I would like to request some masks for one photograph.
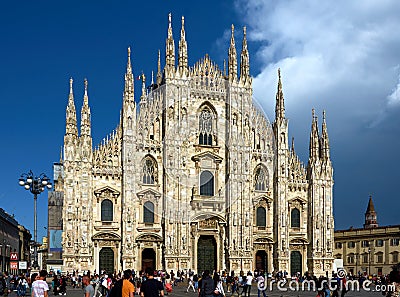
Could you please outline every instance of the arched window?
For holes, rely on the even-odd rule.
[[[154,223],[154,205],[152,202],[148,201],[144,203],[143,211],[144,211],[143,216],[144,220],[143,218],[144,223]]]
[[[300,228],[300,212],[297,208],[293,208],[291,212],[291,227],[294,228]]]
[[[153,158],[150,157],[146,157],[143,164],[143,174],[142,178],[143,184],[153,184],[157,181],[156,178],[157,171],[157,167],[156,163]]]
[[[212,137],[213,127],[212,123],[213,119],[212,113],[209,108],[204,108],[201,112],[199,118],[199,144],[202,145],[212,145]]]
[[[106,199],[102,201],[101,206],[101,221],[113,221],[113,204],[111,200],[107,199]]]
[[[200,195],[209,196],[214,196],[214,178],[213,174],[209,171],[203,171],[200,176]]]
[[[266,169],[260,165],[256,168],[255,175],[255,190],[258,191],[266,191],[268,187],[268,178],[267,174]]]
[[[260,207],[257,208],[256,219],[256,225],[259,227],[265,227],[266,225],[266,210],[265,208],[260,206]]]

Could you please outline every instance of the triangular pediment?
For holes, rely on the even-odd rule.
[[[307,239],[299,237],[295,238],[294,238],[290,240],[290,244],[295,245],[305,244],[309,244],[309,241]]]
[[[145,196],[149,196],[147,195],[154,196],[156,198],[157,198],[161,197],[161,193],[160,193],[157,191],[151,188],[146,188],[148,189],[145,189],[137,193],[137,195],[140,199],[141,198]]]
[[[118,235],[114,233],[108,233],[102,232],[104,233],[99,233],[94,235],[92,238],[92,240],[99,240],[116,241],[120,241],[121,239],[122,238]]]
[[[120,192],[115,189],[112,188],[108,186],[105,186],[105,187],[95,190],[94,193],[96,197],[101,197],[99,196],[106,197],[110,197],[115,198],[119,196],[120,194]]]
[[[254,241],[254,243],[274,243],[273,239],[269,237],[258,237],[260,238],[256,238]]]
[[[307,200],[302,197],[298,196],[296,197],[295,197],[291,199],[288,200],[289,203],[293,203],[292,204],[297,202],[298,203],[302,205],[306,204],[307,202]]]
[[[137,242],[163,242],[162,237],[157,234],[147,233],[139,235],[136,239]]]
[[[218,155],[213,152],[207,151],[208,152],[203,152],[199,154],[192,156],[192,160],[196,162],[206,159],[209,159],[216,163],[221,163],[223,159]]]

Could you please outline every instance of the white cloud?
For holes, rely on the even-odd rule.
[[[244,20],[249,26],[249,39],[261,45],[252,59],[257,61],[258,74],[254,80],[255,96],[261,98],[268,94],[269,99],[274,95],[276,88],[276,71],[279,66],[282,71],[287,108],[295,109],[307,102],[327,108],[329,113],[336,118],[354,118],[367,125],[382,115],[382,111],[400,101],[399,86],[393,91],[394,80],[397,81],[398,71],[394,69],[400,59],[400,36],[396,33],[400,27],[400,2],[396,1],[305,1],[240,0],[236,2],[238,10],[244,15]]]
[[[400,104],[400,77],[399,75],[399,80],[396,86],[391,94],[387,97],[388,103],[389,106],[393,106],[398,105]]]

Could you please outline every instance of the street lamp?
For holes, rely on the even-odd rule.
[[[27,173],[23,173],[19,179],[19,185],[24,187],[25,189],[30,191],[34,196],[34,257],[33,268],[38,268],[37,240],[37,195],[44,191],[45,188],[50,189],[52,188],[52,184],[49,179],[46,175],[42,173],[38,176],[35,176],[31,170]]]
[[[371,249],[369,245],[368,250],[368,267],[369,265],[368,272],[368,276],[371,275]]]

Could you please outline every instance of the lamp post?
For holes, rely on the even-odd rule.
[[[371,275],[371,249],[369,245],[368,250],[368,276]]]
[[[46,175],[42,173],[38,176],[35,176],[31,170],[27,173],[22,174],[19,180],[19,185],[24,187],[25,189],[30,191],[34,196],[34,257],[33,268],[38,268],[37,242],[37,195],[44,191],[45,188],[50,189],[52,188],[52,184],[49,179]]]

